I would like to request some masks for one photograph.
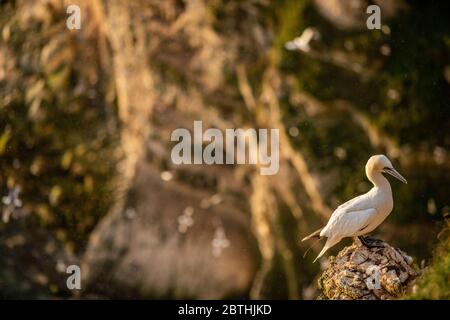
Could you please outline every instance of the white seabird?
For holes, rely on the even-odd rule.
[[[406,179],[398,172],[394,169],[389,159],[384,155],[373,155],[368,161],[365,167],[365,171],[368,179],[374,184],[373,188],[368,192],[350,200],[341,205],[334,211],[325,227],[318,230],[301,240],[303,241],[314,238],[320,239],[327,238],[326,243],[314,262],[318,259],[330,248],[346,237],[358,237],[363,244],[367,246],[380,246],[379,240],[370,239],[362,236],[372,231],[382,223],[392,211],[393,207],[393,200],[391,187],[388,180],[384,177],[382,173],[390,174],[404,183],[407,183]]]
[[[287,50],[299,50],[305,52],[309,52],[311,48],[310,43],[314,40],[318,40],[322,37],[320,33],[316,28],[312,27],[307,27],[304,31],[301,36],[298,37],[293,40],[288,42],[284,45]]]

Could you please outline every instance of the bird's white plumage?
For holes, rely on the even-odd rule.
[[[315,261],[319,258],[331,247],[338,243],[342,238],[356,236],[360,236],[369,233],[382,223],[392,210],[393,206],[393,201],[391,188],[389,182],[381,173],[387,173],[406,183],[406,180],[393,168],[391,163],[387,157],[383,155],[377,155],[370,158],[366,165],[366,174],[369,180],[373,183],[374,187],[368,192],[352,199],[339,206],[332,214],[327,224],[320,232],[320,237],[327,237],[327,242],[318,256]]]
[[[340,209],[335,211],[330,219],[327,224],[321,232],[320,235],[328,238],[335,237],[348,237],[353,236],[358,233],[364,231],[370,224],[370,223],[376,215],[377,212],[375,208],[368,208],[363,210],[353,211],[348,211]]]

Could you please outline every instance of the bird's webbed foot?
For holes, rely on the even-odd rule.
[[[358,236],[358,238],[364,246],[369,247],[367,248],[378,247],[385,247],[385,242],[381,240],[368,236]]]

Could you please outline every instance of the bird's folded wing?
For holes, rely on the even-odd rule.
[[[325,227],[322,231],[320,235],[328,237],[348,237],[352,236],[356,234],[361,230],[365,228],[372,220],[376,214],[376,208],[369,208],[364,210],[352,211],[336,210]]]
[[[362,210],[367,208],[366,200],[368,196],[368,194],[365,194],[358,196],[340,205],[336,210],[353,211]]]

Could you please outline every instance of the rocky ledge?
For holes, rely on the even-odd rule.
[[[401,250],[393,247],[386,243],[384,247],[368,248],[358,243],[354,243],[340,251],[336,257],[333,256],[329,258],[328,265],[320,278],[318,282],[319,288],[322,292],[318,299],[331,299],[335,300],[346,299],[393,299],[398,298],[410,289],[418,274],[413,265],[413,259]]]

